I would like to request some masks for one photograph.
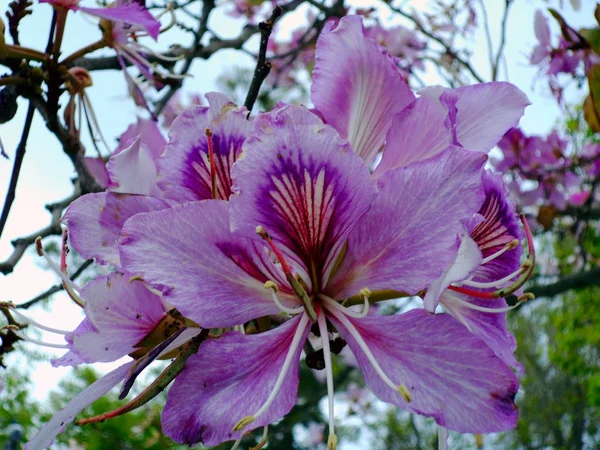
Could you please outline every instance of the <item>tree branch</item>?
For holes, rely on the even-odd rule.
[[[76,188],[74,193],[69,197],[59,202],[45,206],[52,215],[51,223],[43,228],[27,236],[16,239],[12,243],[14,248],[12,254],[4,261],[0,263],[0,273],[6,275],[11,273],[26,251],[35,241],[38,236],[44,238],[53,235],[61,235],[60,221],[63,211],[67,206],[81,195],[80,189]]]
[[[6,196],[1,216],[0,217],[0,236],[1,236],[8,218],[12,205],[16,196],[16,190],[21,169],[26,149],[26,146],[32,122],[35,109],[33,105],[30,102],[28,109],[24,126],[21,138],[16,150],[16,154],[8,190]]]
[[[259,23],[259,27],[261,34],[260,46],[256,65],[251,83],[245,100],[244,105],[248,110],[249,115],[259,94],[261,85],[268,75],[271,69],[271,63],[266,60],[266,53],[269,39],[275,23],[282,14],[284,10],[278,6],[274,8],[274,9],[269,19]]]
[[[525,290],[532,293],[537,297],[551,297],[573,289],[579,289],[592,286],[600,286],[600,267],[597,267],[588,271],[566,276],[553,283],[545,285],[535,285]]]

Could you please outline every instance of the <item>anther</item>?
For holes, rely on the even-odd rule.
[[[213,134],[210,128],[206,128],[205,132],[206,138],[207,136],[208,151],[210,170],[211,183],[211,187],[212,199],[218,199],[217,183],[216,176],[216,168],[215,163],[214,150],[212,138]]]
[[[533,300],[536,298],[534,294],[530,292],[527,292],[518,297],[518,302],[521,303],[531,300]]]
[[[255,416],[247,416],[238,421],[238,423],[233,427],[233,431],[240,431],[255,420]]]
[[[405,385],[404,384],[400,384],[397,388],[398,391],[403,398],[407,403],[410,403],[412,400],[412,396]]]
[[[336,434],[329,434],[328,438],[327,447],[328,450],[336,450],[337,446],[338,439]]]
[[[129,278],[129,283],[131,284],[136,281],[143,281],[143,279],[140,275],[136,275]]]
[[[265,282],[264,287],[266,289],[272,289],[275,293],[279,292],[279,288],[277,284],[273,281],[271,280],[267,280],[269,281]]]

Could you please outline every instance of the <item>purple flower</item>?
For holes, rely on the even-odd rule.
[[[335,441],[333,412],[333,385],[326,320],[331,322],[352,350],[371,390],[383,400],[431,417],[445,427],[466,432],[490,432],[513,427],[517,416],[513,401],[518,382],[508,367],[482,342],[451,316],[414,311],[391,317],[367,316],[369,297],[418,293],[439,277],[456,255],[455,242],[462,220],[470,217],[481,207],[481,171],[485,156],[453,147],[427,160],[387,171],[375,184],[364,161],[329,127],[304,108],[286,107],[260,118],[255,133],[244,143],[244,155],[233,168],[234,195],[229,202],[205,201],[190,203],[168,210],[138,215],[126,222],[121,241],[121,260],[128,271],[141,275],[148,283],[166,286],[165,298],[184,314],[204,327],[234,327],[260,317],[283,312],[295,316],[279,327],[258,335],[229,334],[203,344],[172,387],[163,417],[164,431],[179,443],[214,445],[228,439],[239,439],[243,432],[272,422],[285,415],[295,403],[300,352],[310,330],[310,321],[317,321],[325,352],[330,406],[330,442]],[[359,314],[342,304],[352,298],[365,303],[365,310]]]

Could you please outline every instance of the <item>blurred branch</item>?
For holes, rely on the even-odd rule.
[[[419,31],[423,34],[439,44],[443,47],[447,55],[454,59],[470,73],[477,82],[484,82],[484,80],[474,69],[470,63],[462,58],[440,37],[425,29],[421,23],[412,15],[399,8],[393,7],[388,3],[390,9],[413,23],[417,29]]]
[[[583,272],[566,276],[553,283],[545,285],[535,285],[525,290],[532,293],[537,297],[551,297],[573,289],[579,289],[592,286],[600,286],[600,267],[596,267],[596,268]]]
[[[39,302],[45,299],[54,294],[64,290],[64,285],[60,283],[53,286],[44,292],[24,303],[15,306],[18,308],[23,309],[27,309],[33,306]],[[86,261],[69,277],[71,281],[75,281],[93,262],[91,259]]]
[[[498,70],[501,58],[504,52],[504,48],[506,43],[507,23],[509,9],[512,4],[512,0],[505,0],[505,8],[502,20],[501,29],[501,34],[499,47],[496,55],[494,63],[492,65],[492,81],[496,81],[498,76]]]
[[[281,7],[276,6],[268,20],[259,23],[259,27],[261,36],[259,51],[253,77],[245,100],[244,105],[248,110],[248,115],[249,115],[258,96],[262,84],[268,75],[271,69],[271,63],[266,60],[266,53],[269,39],[276,21],[282,15],[283,11]]]
[[[12,272],[17,264],[23,256],[25,252],[35,241],[38,236],[44,238],[53,235],[61,235],[60,221],[63,211],[67,206],[81,195],[80,189],[77,186],[74,193],[70,196],[59,202],[52,204],[46,206],[46,209],[51,213],[52,217],[50,224],[43,228],[27,236],[16,239],[11,242],[14,248],[12,254],[4,261],[0,263],[0,273],[6,275]]]
[[[26,150],[26,146],[31,127],[35,108],[30,102],[28,109],[25,122],[22,133],[21,139],[17,147],[15,154],[15,159],[9,185],[0,219],[0,236],[1,236],[13,203],[16,196],[16,190],[22,164]]]

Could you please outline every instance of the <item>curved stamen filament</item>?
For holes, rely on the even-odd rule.
[[[295,315],[303,312],[305,308],[301,307],[293,308],[289,308],[283,305],[280,301],[277,296],[277,292],[279,291],[277,284],[270,280],[265,283],[264,288],[271,290],[272,298],[274,302],[282,312],[292,315]]]
[[[528,268],[528,260],[521,267],[512,273],[501,279],[490,282],[479,282],[471,280],[466,280],[455,284],[459,286],[462,285],[479,288],[498,288],[509,281],[525,272]]]
[[[21,313],[13,306],[11,309],[11,313],[16,317],[18,321],[52,333],[61,335],[65,335],[72,332],[69,331],[53,328],[42,324],[37,322]]]
[[[369,296],[370,292],[367,287],[360,291],[360,294],[363,300],[363,310],[359,312],[354,311],[347,307],[337,302],[331,298],[323,294],[319,294],[319,297],[330,301],[331,305],[340,311],[349,316],[356,318],[361,318],[365,317],[368,313],[370,305],[369,302]],[[366,288],[369,293],[364,292]]]
[[[41,241],[41,237],[37,237],[35,241],[37,253],[46,260],[50,267],[61,279],[64,288],[70,297],[78,306],[83,307],[85,303],[78,293],[81,292],[81,288],[74,283],[49,256],[44,249]],[[63,257],[61,253],[61,260]]]
[[[438,425],[438,450],[447,450],[448,430],[445,428]]]
[[[13,330],[13,333],[23,340],[34,344],[51,348],[64,349],[68,349],[69,347],[65,344],[57,344],[49,343],[32,338],[16,330]]]
[[[307,315],[303,314],[300,319],[298,326],[295,332],[287,354],[275,384],[268,398],[258,411],[252,415],[243,418],[233,427],[233,431],[240,431],[253,422],[260,416],[267,411],[280,391],[282,385],[287,375],[299,346],[301,345],[301,340],[307,326],[309,319]]]
[[[333,300],[325,296],[320,296],[324,301],[324,305],[344,326],[356,341],[376,372],[382,380],[386,384],[395,391],[399,393],[407,403],[411,402],[412,397],[406,386],[402,383],[398,385],[393,382],[384,372],[367,345],[358,331],[345,315],[345,311],[338,309],[343,307]]]
[[[318,322],[321,338],[324,358],[326,374],[328,396],[329,418],[329,429],[328,450],[335,450],[335,444],[331,447],[329,443],[337,441],[335,433],[334,397],[333,373],[332,368],[331,354],[329,342],[329,334],[327,328],[325,315],[322,310],[318,317]]]
[[[483,259],[481,265],[486,264],[491,261],[497,258],[506,252],[515,248],[519,245],[519,241],[515,238],[514,240],[506,244],[503,248],[491,255]]]
[[[491,313],[504,313],[512,310],[517,308],[523,303],[531,298],[530,296],[526,295],[519,297],[519,301],[515,305],[503,307],[495,308],[484,307],[482,306],[470,303],[462,299],[455,295],[451,295],[452,301],[457,303],[467,308],[478,311],[482,312]]]

